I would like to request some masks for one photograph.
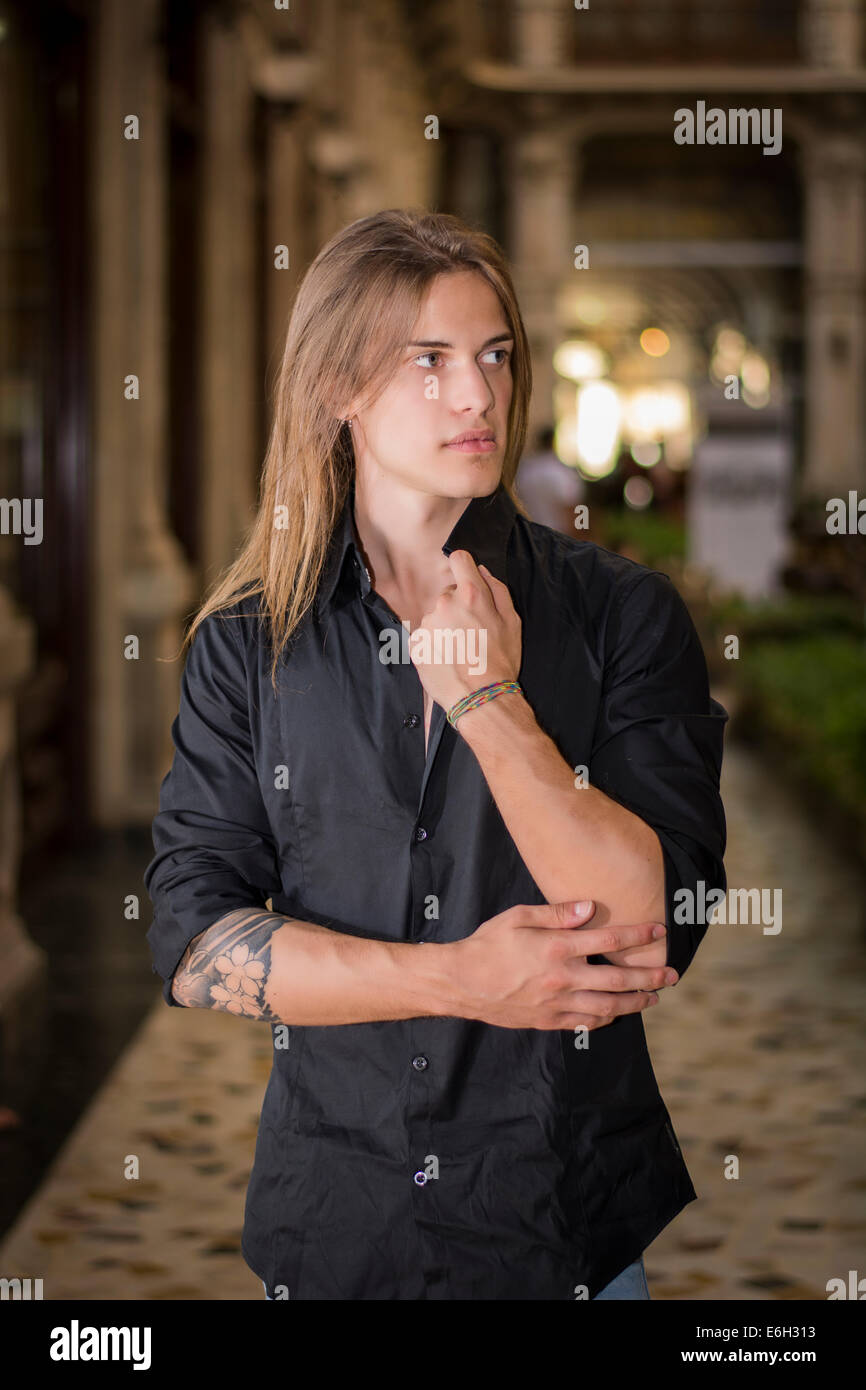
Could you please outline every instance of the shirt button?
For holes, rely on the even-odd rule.
[[[412,1064],[415,1069],[419,1071],[426,1069],[429,1064],[428,1059],[423,1055],[418,1055],[412,1059]]]
[[[427,838],[427,831],[422,827],[418,827],[413,835],[416,842],[421,842]]]
[[[425,1185],[428,1179],[426,1174],[422,1171],[417,1171],[414,1176],[414,1181],[417,1185],[421,1186]]]
[[[407,714],[403,720],[403,727],[410,728],[417,727],[420,722],[420,717],[416,714]]]

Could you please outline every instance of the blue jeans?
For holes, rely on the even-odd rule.
[[[595,1296],[595,1300],[649,1300],[650,1296],[646,1278],[643,1257],[641,1256],[618,1275]],[[263,1281],[266,1299],[273,1301],[267,1293],[267,1288]]]
[[[643,1259],[642,1255],[618,1275],[595,1296],[595,1300],[649,1300],[650,1296],[647,1283]]]

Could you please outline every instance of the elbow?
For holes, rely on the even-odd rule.
[[[167,1004],[172,1005],[186,1007],[185,1001],[182,995],[182,972],[177,970],[171,978],[167,993]]]
[[[648,860],[645,870],[645,914],[640,917],[639,921],[656,922],[666,926],[667,902],[666,868],[664,849],[658,833],[650,827],[646,827],[649,832],[648,841]]]
[[[193,1007],[208,1007],[210,1003],[210,990],[209,983],[203,974],[191,974],[185,966],[181,965],[176,970],[171,978],[170,986],[166,989],[166,999],[169,1004],[188,1008]]]

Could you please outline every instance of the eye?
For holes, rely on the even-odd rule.
[[[505,365],[505,362],[510,358],[511,354],[510,349],[500,348],[490,349],[490,353],[484,355],[488,356],[492,353],[500,353],[504,354],[504,358],[505,360],[493,365]]]
[[[439,351],[430,351],[415,358],[414,362],[423,364],[425,358],[436,357],[440,356]]]

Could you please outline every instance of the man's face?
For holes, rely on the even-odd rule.
[[[512,391],[511,356],[514,345],[497,293],[475,270],[441,274],[432,281],[395,375],[373,405],[353,416],[352,433],[358,472],[377,488],[386,479],[426,494],[457,499],[490,495],[500,481],[506,446],[506,428]],[[493,438],[458,447],[449,442],[463,434],[481,431]]]

